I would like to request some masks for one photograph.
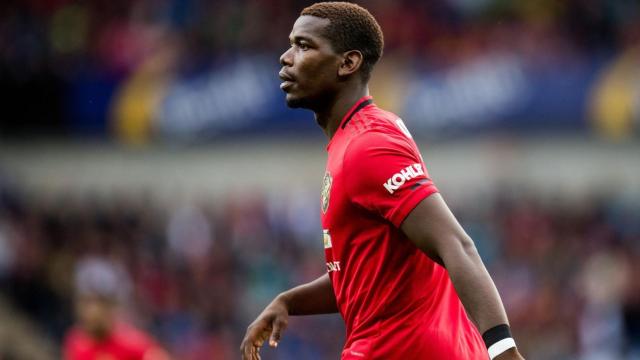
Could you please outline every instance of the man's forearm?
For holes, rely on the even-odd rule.
[[[498,292],[471,239],[468,238],[458,242],[460,247],[457,251],[452,251],[448,254],[442,254],[442,260],[450,276],[454,286],[467,312],[475,323],[481,333],[497,325],[508,324],[508,319]]]
[[[289,311],[289,315],[302,315],[325,314],[338,312],[334,291],[328,273],[313,281],[296,287],[279,294],[277,298],[285,303]]]
[[[467,312],[475,323],[481,333],[496,325],[507,324],[507,317],[497,290],[480,257],[473,242],[457,221],[439,194],[434,194],[424,200],[411,212],[402,225],[402,230],[417,246],[435,261],[446,268],[457,292]]]

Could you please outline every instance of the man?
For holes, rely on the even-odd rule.
[[[429,177],[417,147],[400,118],[377,107],[368,94],[368,82],[372,68],[382,54],[383,40],[380,28],[369,12],[355,4],[331,2],[316,4],[304,9],[294,25],[290,37],[291,46],[281,57],[281,89],[285,92],[288,106],[312,109],[318,123],[329,138],[328,158],[321,199],[323,234],[328,273],[313,282],[296,287],[277,296],[248,328],[241,346],[243,359],[259,359],[259,349],[268,338],[270,346],[276,347],[290,316],[340,312],[346,322],[347,336],[341,359],[382,359],[386,360],[435,359],[477,360],[496,359],[522,359],[510,334],[507,317],[498,293],[472,242],[451,213]]]
[[[168,360],[169,356],[151,337],[122,320],[118,315],[118,304],[126,292],[126,276],[110,262],[96,258],[90,258],[80,262],[77,268],[76,277],[76,308],[78,321],[77,326],[73,327],[66,336],[63,348],[63,357],[67,360],[108,360],[112,359],[147,360]]]

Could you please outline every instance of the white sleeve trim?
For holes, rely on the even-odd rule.
[[[507,350],[516,347],[516,346],[515,342],[513,338],[506,338],[499,341],[492,345],[488,348],[488,352],[491,360],[492,360],[499,355],[503,353]]]

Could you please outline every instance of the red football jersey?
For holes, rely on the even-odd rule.
[[[438,191],[429,176],[416,144],[399,117],[374,105],[370,97],[364,97],[355,104],[346,115],[327,147],[328,157],[321,199],[321,218],[327,267],[340,311],[346,323],[347,337],[341,359],[368,359],[403,360],[420,359],[487,360],[488,355],[478,330],[468,318],[446,270],[434,262],[413,244],[399,228],[404,219],[422,200]]]
[[[124,323],[117,323],[112,333],[106,338],[102,340],[96,340],[80,328],[75,328],[71,329],[65,340],[63,350],[65,360],[152,360],[166,359],[163,352],[148,335]]]

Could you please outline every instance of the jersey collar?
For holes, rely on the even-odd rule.
[[[340,129],[344,129],[347,124],[356,113],[369,104],[373,103],[372,96],[367,95],[359,99],[347,112],[343,118],[340,124]]]

